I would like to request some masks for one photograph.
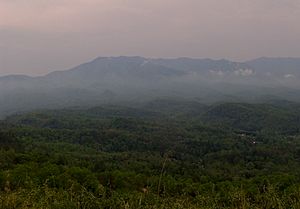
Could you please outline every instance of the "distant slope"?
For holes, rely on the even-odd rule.
[[[268,73],[272,75],[272,74],[283,77],[287,75],[298,77],[300,76],[300,58],[273,58],[264,57],[256,59],[249,61],[245,63],[250,66],[258,72],[263,73]]]
[[[262,58],[242,63],[225,60],[197,59],[184,58],[172,59],[151,59],[140,57],[99,57],[99,58],[65,71],[56,71],[40,77],[32,77],[21,75],[15,75],[0,77],[0,115],[7,115],[19,111],[26,111],[41,108],[56,108],[74,106],[93,106],[101,104],[140,103],[161,98],[196,99],[204,103],[212,103],[220,101],[241,102],[251,102],[264,101],[264,98],[285,99],[296,101],[300,101],[300,72],[300,59],[294,58]]]

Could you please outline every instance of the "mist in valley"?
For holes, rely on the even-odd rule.
[[[294,58],[261,58],[245,62],[234,62],[227,60],[197,59],[186,58],[168,59],[149,59],[141,57],[127,57],[100,57],[68,70],[52,72],[43,76],[32,77],[24,75],[12,75],[0,77],[0,115],[4,116],[9,114],[43,108],[50,109],[81,106],[86,107],[104,104],[113,104],[137,106],[158,99],[169,99],[190,100],[206,104],[221,102],[266,102],[274,100],[281,100],[300,101],[300,81],[300,59]]]

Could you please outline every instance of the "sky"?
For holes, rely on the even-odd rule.
[[[243,61],[263,56],[272,57],[300,57],[300,0],[0,0],[0,75],[15,74],[42,75],[55,70],[62,70],[67,69],[100,56],[120,56],[169,57],[167,58],[182,57],[228,59],[236,61]]]

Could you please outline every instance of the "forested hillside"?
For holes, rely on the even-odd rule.
[[[10,116],[0,122],[0,208],[133,208],[258,208],[300,208],[300,104],[278,101],[261,104],[225,103],[206,105],[193,101],[155,100],[135,107],[117,106],[102,106],[84,109],[80,108],[53,110],[44,110]]]

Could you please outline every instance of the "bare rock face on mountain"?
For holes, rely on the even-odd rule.
[[[150,59],[139,57],[101,57],[89,62],[78,66],[72,69],[64,71],[56,71],[40,77],[31,77],[24,75],[13,75],[0,77],[0,116],[15,112],[41,108],[52,108],[72,106],[82,106],[95,105],[103,103],[140,102],[162,97],[196,98],[202,102],[233,101],[255,101],[265,98],[280,98],[300,101],[300,81],[300,59],[294,58],[262,58],[242,63],[225,60],[197,59],[184,58],[172,59]]]

